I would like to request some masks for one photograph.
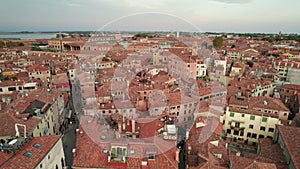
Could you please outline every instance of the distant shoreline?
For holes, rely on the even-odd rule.
[[[88,33],[93,33],[96,31],[10,31],[0,31],[0,35],[4,35],[19,34],[49,34],[66,33]],[[217,32],[212,31],[208,31],[206,32],[200,32],[198,33],[207,34],[218,34],[237,35],[242,34],[253,35],[275,35],[279,33],[271,32],[221,32],[215,31]],[[155,33],[156,32],[177,32],[175,31],[150,31],[152,30],[146,31],[148,30],[142,31],[135,30],[131,31],[127,31],[126,30],[122,31],[102,31],[105,32],[119,32],[130,33],[147,32],[151,33],[151,32]],[[299,33],[284,33],[284,32],[281,34],[286,35],[299,35]],[[184,32],[183,30],[182,32]]]

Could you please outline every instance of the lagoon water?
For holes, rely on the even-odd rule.
[[[54,38],[56,37],[56,33],[0,33],[0,39],[47,39]]]

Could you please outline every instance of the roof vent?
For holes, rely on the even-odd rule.
[[[265,99],[263,102],[264,105],[267,105],[268,103]]]

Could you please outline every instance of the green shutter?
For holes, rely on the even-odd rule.
[[[262,120],[262,122],[267,122],[267,118],[265,117],[263,117]]]

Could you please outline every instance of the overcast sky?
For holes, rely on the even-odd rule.
[[[90,30],[94,31],[103,29],[128,30],[144,30],[142,29],[154,30],[158,29],[165,30],[189,30],[227,32],[277,32],[281,31],[285,33],[300,33],[300,0],[0,0],[0,31],[39,31],[86,30]]]

